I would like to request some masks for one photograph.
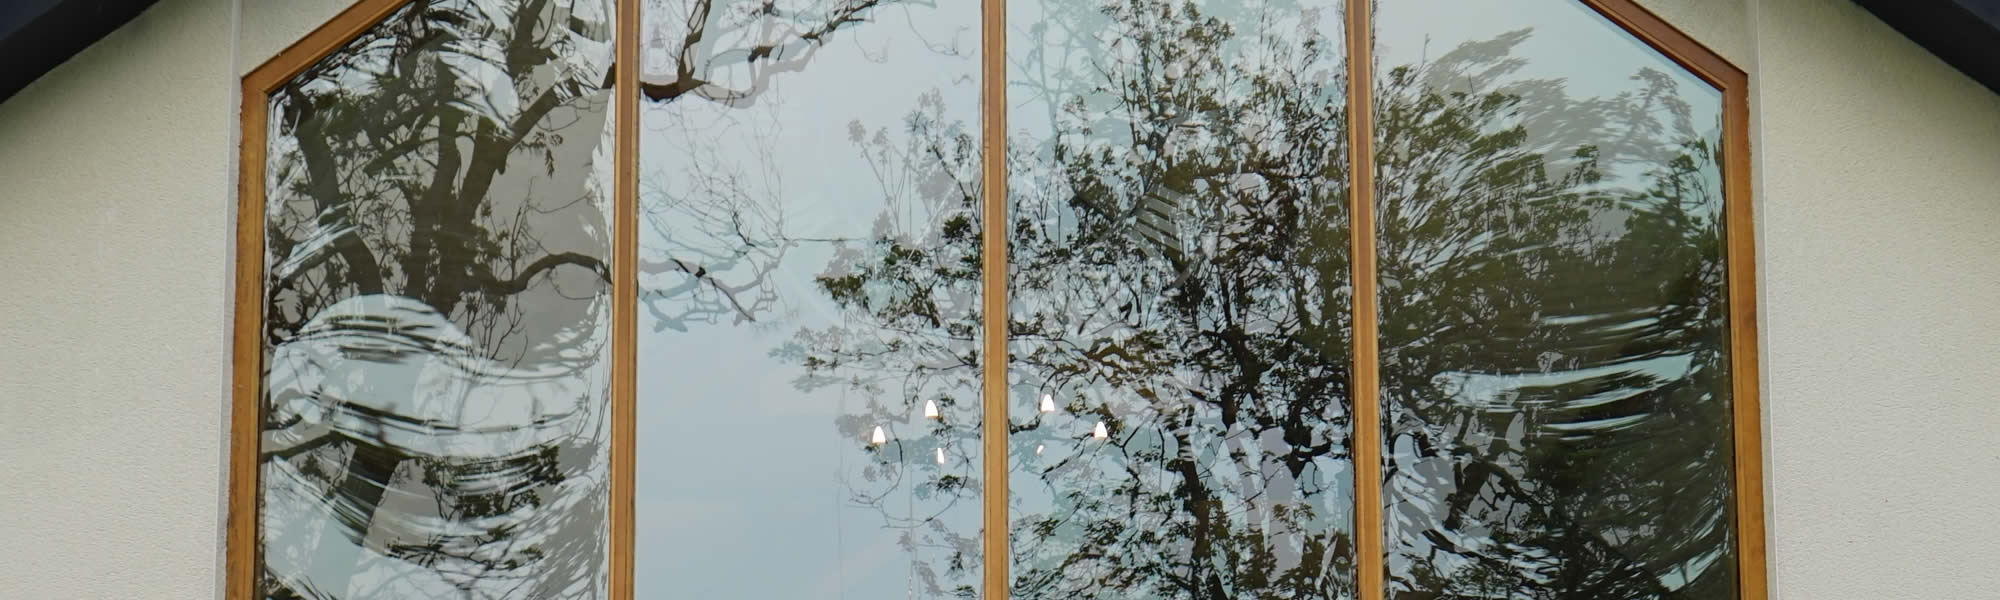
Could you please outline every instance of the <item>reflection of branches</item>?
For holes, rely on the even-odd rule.
[[[851,133],[888,202],[870,236],[835,240],[817,290],[840,307],[839,323],[802,327],[777,354],[806,366],[800,389],[837,386],[870,396],[834,424],[846,440],[935,400],[951,413],[960,386],[977,372],[979,236],[1006,229],[1012,251],[1011,374],[1034,392],[1063,398],[1058,408],[1011,425],[1019,478],[1014,557],[1018,597],[1086,595],[1096,585],[1170,596],[1327,598],[1350,594],[1353,549],[1346,520],[1348,317],[1344,72],[1320,10],[1258,4],[1216,7],[1132,0],[1097,7],[1064,3],[1027,31],[1036,42],[1017,85],[1046,112],[1048,137],[1020,136],[1013,145],[1010,224],[978,223],[969,139],[924,98],[899,138],[855,123]],[[1409,594],[1501,595],[1537,588],[1559,595],[1632,597],[1664,594],[1663,573],[1711,556],[1725,530],[1669,531],[1674,522],[1713,522],[1715,486],[1691,510],[1662,507],[1677,479],[1713,483],[1718,463],[1619,438],[1642,420],[1650,433],[1684,423],[1711,432],[1716,410],[1685,418],[1683,405],[1708,400],[1721,365],[1708,341],[1716,329],[1713,197],[1703,190],[1714,152],[1689,135],[1688,109],[1658,72],[1640,72],[1636,93],[1573,99],[1559,82],[1522,79],[1511,50],[1525,31],[1457,48],[1436,61],[1389,70],[1379,98],[1383,256],[1385,386],[1399,443],[1418,459],[1387,466],[1405,515],[1393,583]],[[647,222],[665,241],[641,264],[642,274],[674,276],[645,296],[664,326],[727,319],[747,322],[778,309],[779,262],[806,240],[786,230],[778,166],[702,148],[702,139],[769,147],[780,134],[734,121],[731,111],[771,107],[773,77],[803,68],[832,33],[864,20],[876,4],[845,2],[819,14],[754,1],[733,12],[697,1],[667,52],[674,73],[646,79],[648,98],[672,106],[686,167],[649,192]],[[848,500],[911,530],[936,522],[888,514],[892,491],[936,492],[955,502],[970,472],[906,455],[903,443],[961,443],[965,425],[954,419],[874,449]],[[1568,379],[1514,385],[1506,398],[1445,391],[1482,385],[1478,378],[1554,375]],[[1648,362],[1687,359],[1686,376]],[[1106,423],[1106,441],[1077,433]]]
[[[511,223],[500,219],[485,200],[512,155],[534,151],[554,170],[558,129],[543,128],[559,110],[566,122],[588,125],[572,114],[580,110],[601,113],[608,99],[595,79],[576,77],[544,83],[531,78],[494,80],[550,63],[567,43],[561,30],[529,35],[550,9],[548,0],[532,0],[498,23],[465,3],[432,2],[399,14],[353,45],[357,49],[316,65],[278,97],[283,124],[297,124],[289,139],[297,143],[306,194],[318,207],[308,213],[350,225],[351,234],[330,247],[343,259],[338,275],[359,294],[381,293],[389,282],[479,329],[492,329],[489,319],[519,319],[485,301],[460,306],[470,293],[494,300],[521,292],[528,281],[502,280],[491,275],[494,265],[542,258],[504,253],[507,249],[547,249],[546,241],[518,239],[530,221],[518,215]],[[358,94],[308,87],[357,74],[371,76],[376,89]],[[488,236],[464,236],[452,230],[474,221]],[[523,31],[489,43],[484,30]],[[272,228],[281,241],[288,225]],[[298,307],[302,315],[323,305]],[[447,33],[454,26],[472,31]]]
[[[801,70],[836,31],[862,22],[886,0],[842,0],[823,13],[782,9],[775,0],[753,0],[738,9],[747,19],[734,23],[723,20],[726,15],[714,13],[715,0],[696,0],[691,3],[674,56],[674,72],[670,81],[651,76],[642,77],[640,87],[647,98],[665,103],[690,93],[704,99],[732,106],[747,106],[766,91],[777,74]],[[712,80],[712,72],[736,67],[748,69],[747,84],[737,89]],[[722,41],[736,42],[735,46],[717,46]]]
[[[656,276],[671,273],[686,275],[686,283],[676,286],[647,285],[640,299],[665,324],[714,321],[726,314],[745,322],[756,322],[756,315],[773,307],[778,299],[769,278],[788,250],[797,243],[784,235],[782,216],[766,203],[749,198],[745,181],[720,160],[707,164],[698,163],[690,171],[690,190],[682,195],[665,190],[650,190],[645,204],[644,222],[658,232],[664,242],[648,245],[649,252],[640,258],[638,269],[642,275]],[[705,286],[714,296],[700,292]]]
[[[963,124],[945,117],[945,91],[926,92],[900,128],[853,121],[848,136],[862,159],[852,177],[826,181],[787,181],[795,166],[776,160],[797,142],[785,118],[799,113],[788,94],[772,93],[781,78],[818,60],[887,60],[887,41],[882,55],[821,53],[839,32],[858,31],[886,7],[913,5],[899,0],[822,3],[806,11],[760,1],[721,6],[696,0],[668,8],[670,19],[648,44],[671,73],[646,79],[648,126],[665,130],[672,142],[647,153],[665,169],[642,178],[641,299],[660,327],[685,330],[717,324],[799,328],[772,356],[805,364],[813,348],[836,345],[848,350],[839,373],[809,367],[794,383],[805,393],[830,387],[861,392],[835,424],[843,439],[864,441],[853,449],[865,458],[840,480],[840,505],[878,521],[911,556],[909,585],[938,594],[967,595],[976,583],[978,534],[948,527],[952,514],[977,505],[979,440],[976,402],[978,356],[970,347],[978,327],[966,314],[977,309],[977,257],[960,252],[968,240],[976,244],[977,146]],[[872,283],[845,292],[908,308],[921,317],[885,328],[857,319],[815,292],[866,280]],[[913,259],[895,264],[888,283],[859,272],[892,255]],[[927,403],[938,415],[907,427],[893,427]],[[894,442],[864,443],[878,425],[895,429]],[[895,336],[922,336],[935,345],[891,347]],[[873,190],[842,189],[871,177],[881,191],[879,212]],[[940,269],[954,273],[944,280],[925,276]],[[903,349],[920,350],[911,363]]]
[[[1353,559],[1345,515],[1347,315],[1343,71],[1307,10],[1297,24],[1253,7],[1206,9],[1140,0],[1110,4],[1094,29],[1073,13],[1028,27],[1035,40],[1023,85],[1048,107],[1050,138],[1025,137],[1012,144],[1010,376],[1063,402],[1015,426],[1015,596],[1064,597],[1098,586],[1181,597],[1335,597],[1348,593]],[[1390,70],[1379,94],[1385,390],[1397,436],[1420,460],[1389,465],[1400,524],[1393,585],[1413,599],[1423,594],[1652,597],[1667,593],[1666,572],[1723,581],[1692,566],[1727,545],[1725,527],[1674,528],[1673,523],[1718,523],[1718,461],[1629,436],[1687,425],[1708,436],[1724,411],[1686,408],[1716,395],[1719,274],[1710,147],[1691,134],[1687,106],[1658,72],[1640,71],[1638,91],[1606,98],[1571,99],[1559,83],[1517,78],[1519,33],[1464,46],[1434,62]],[[810,384],[870,386],[937,367],[977,319],[953,319],[928,292],[977,282],[977,268],[958,270],[957,258],[977,255],[971,222],[946,220],[880,232],[858,260],[841,257],[821,285],[858,325],[801,334]],[[1473,399],[1440,393],[1441,382],[1532,373],[1558,377],[1467,408]],[[1705,499],[1685,509],[1662,504],[1690,482]],[[1104,442],[1075,434],[1094,423],[1111,425]],[[1663,372],[1657,361],[1688,359],[1686,376]],[[873,405],[854,420],[879,418]]]
[[[1090,470],[1053,479],[1056,505],[1078,511],[1079,524],[1038,532],[1039,554],[1069,552],[1102,557],[1052,568],[1027,593],[1042,598],[1078,593],[1078,572],[1101,572],[1136,590],[1200,597],[1234,594],[1325,598],[1339,593],[1344,537],[1318,535],[1340,531],[1341,498],[1318,493],[1317,473],[1345,461],[1345,414],[1330,402],[1344,396],[1344,285],[1319,274],[1344,275],[1344,259],[1314,247],[1345,238],[1339,207],[1341,132],[1338,58],[1321,53],[1314,22],[1293,23],[1252,10],[1212,13],[1166,3],[1126,2],[1105,8],[1121,46],[1089,62],[1094,91],[1062,104],[1058,126],[1081,134],[1059,135],[1028,158],[1016,158],[1017,171],[1048,179],[1055,193],[1014,199],[1024,217],[1013,235],[1017,298],[1029,306],[1012,339],[1024,340],[1016,369],[1039,375],[1038,389],[1082,398],[1062,410],[1083,408],[1155,445],[1133,456],[1100,458],[1108,467],[1129,472],[1103,493],[1084,485]],[[1129,520],[1134,509],[1164,524],[1167,535],[1112,538],[1090,533]],[[1117,128],[1098,133],[1061,123],[1089,123],[1115,114]],[[1100,149],[1110,135],[1130,151],[1116,154]]]
[[[748,289],[756,284],[748,284],[734,288],[726,286],[707,272],[705,268],[692,266],[678,259],[668,259],[674,267],[698,280],[708,283],[734,308],[744,321],[752,322],[756,320],[752,314],[736,297],[737,293]]]
[[[1378,90],[1384,398],[1395,450],[1386,469],[1392,513],[1391,584],[1398,599],[1442,593],[1518,598],[1706,596],[1730,586],[1727,569],[1701,566],[1729,546],[1726,526],[1727,464],[1713,453],[1726,446],[1727,412],[1711,404],[1722,382],[1719,238],[1714,153],[1695,131],[1673,81],[1654,70],[1638,72],[1638,90],[1601,98],[1571,99],[1560,82],[1520,77],[1523,60],[1509,56],[1526,31],[1461,46],[1434,61],[1387,70]]]
[[[608,285],[611,278],[608,265],[599,258],[576,252],[562,252],[542,256],[521,269],[510,279],[501,279],[495,276],[482,265],[474,265],[475,275],[486,292],[499,295],[512,295],[526,290],[533,279],[558,266],[571,265],[586,267],[598,276],[600,281]]]
[[[271,355],[265,491],[267,516],[264,593],[276,597],[568,597],[602,585],[602,462],[607,428],[601,412],[608,272],[603,207],[608,187],[593,174],[609,106],[610,4],[593,0],[420,0],[398,11],[275,93],[267,223],[270,257],[267,340]]]
[[[1075,134],[1015,144],[1014,186],[1012,370],[1037,388],[1067,398],[1062,409],[1016,427],[1015,446],[1060,447],[1039,475],[1054,513],[1029,510],[1016,520],[1016,596],[1052,597],[1087,593],[1084,587],[1107,583],[1160,594],[1325,597],[1338,587],[1343,539],[1322,534],[1345,509],[1320,476],[1344,460],[1344,415],[1332,401],[1344,394],[1343,286],[1320,286],[1319,272],[1344,275],[1344,265],[1323,254],[1300,257],[1295,241],[1323,238],[1345,243],[1342,219],[1321,207],[1338,206],[1339,66],[1319,50],[1318,23],[1256,23],[1255,34],[1236,39],[1231,23],[1175,3],[1127,2],[1110,7],[1108,38],[1135,44],[1056,68],[1085,70],[1088,89],[1054,89],[1055,129]],[[934,289],[978,289],[977,232],[969,219],[949,218],[881,232],[860,261],[837,261],[839,277],[822,277],[823,289],[863,325],[809,337],[806,365],[822,373],[916,374],[951,363],[953,345],[977,331],[977,320],[938,302]],[[1097,420],[1116,432],[1099,453],[1072,434]],[[1290,291],[1266,287],[1265,280],[1299,285]],[[1288,385],[1273,380],[1277,373],[1295,374]],[[1276,439],[1291,447],[1265,450]]]
[[[673,15],[648,41],[653,60],[669,66],[669,75],[642,74],[641,89],[656,106],[679,106],[675,101],[687,95],[712,102],[715,110],[684,106],[670,118],[679,133],[677,148],[688,156],[687,169],[669,176],[642,178],[647,185],[645,222],[664,239],[641,259],[640,272],[647,275],[674,273],[686,277],[684,284],[645,286],[641,300],[664,327],[677,327],[724,318],[755,323],[762,313],[779,308],[772,272],[788,252],[803,243],[845,244],[846,240],[805,238],[785,231],[782,182],[770,161],[751,161],[765,170],[754,177],[741,171],[741,158],[721,156],[701,140],[734,136],[742,121],[728,110],[752,109],[780,74],[802,70],[837,33],[869,22],[877,12],[891,6],[929,6],[927,2],[900,0],[856,0],[797,7],[771,0],[755,0],[717,5],[716,0],[695,0],[648,6],[653,13]],[[775,132],[757,131],[749,137],[768,149],[781,142]],[[703,113],[713,120],[698,119],[692,113]]]

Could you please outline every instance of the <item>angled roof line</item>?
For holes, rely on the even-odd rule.
[[[1894,28],[1962,72],[2000,94],[2000,0],[1854,0],[1860,5]]]
[[[0,103],[4,101],[32,82],[141,13],[157,0],[0,0],[0,58]]]

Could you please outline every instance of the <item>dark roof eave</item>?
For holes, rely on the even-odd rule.
[[[0,0],[0,58],[0,103],[63,62],[140,14],[157,0]],[[2000,94],[2000,0],[1854,0],[1883,21],[1988,88]]]
[[[140,14],[157,0],[0,0],[0,38],[0,85],[0,103],[4,101],[46,73]]]
[[[2000,0],[1854,0],[1860,5],[1897,30],[1962,72],[1994,91],[2000,94]]]

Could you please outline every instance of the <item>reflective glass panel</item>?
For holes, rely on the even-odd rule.
[[[1720,154],[1722,98],[1718,92],[1578,1],[1413,0],[1381,3],[1377,13],[1376,120],[1386,515],[1390,599],[1734,598],[1732,458]]]
[[[606,595],[609,287],[611,1],[607,0],[429,0],[402,8],[284,85],[270,100],[265,222],[264,397],[260,450],[261,554],[257,594],[272,599],[452,598],[597,598]]]
[[[1009,474],[1012,595],[1016,599],[1125,598],[1346,598],[1354,596],[1350,430],[1351,309],[1342,2],[1335,0],[1113,0],[1099,1],[1017,0],[1009,2],[1010,414]]]
[[[981,575],[980,294],[978,3],[857,0],[647,0],[643,5],[640,179],[635,587],[638,598],[976,598]]]

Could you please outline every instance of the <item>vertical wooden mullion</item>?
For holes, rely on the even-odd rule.
[[[615,171],[612,306],[612,384],[611,395],[612,439],[609,519],[610,599],[629,600],[634,597],[636,414],[636,375],[638,219],[637,167],[638,149],[638,76],[643,70],[639,62],[640,9],[638,0],[616,0],[614,80]]]
[[[1765,526],[1760,363],[1758,336],[1754,225],[1751,197],[1749,123],[1747,76],[1740,76],[1724,89],[1724,143],[1726,278],[1728,300],[1733,421],[1735,505],[1741,600],[1763,600],[1768,595],[1767,564],[1768,551]]]
[[[1350,189],[1349,204],[1353,323],[1353,367],[1350,374],[1352,410],[1351,454],[1354,462],[1355,490],[1354,531],[1358,594],[1361,600],[1381,600],[1385,594],[1385,569],[1381,461],[1381,421],[1379,399],[1379,343],[1377,335],[1376,237],[1374,211],[1375,164],[1373,155],[1372,24],[1372,0],[1348,0],[1345,13],[1348,54],[1348,118]]]
[[[261,547],[257,540],[258,500],[258,450],[262,418],[261,403],[263,274],[264,174],[268,97],[257,81],[245,80],[240,101],[241,139],[236,228],[236,271],[232,352],[233,356],[228,497],[225,545],[225,599],[248,600],[254,593],[255,573]]]
[[[1008,250],[1006,142],[1006,0],[983,0],[981,31],[982,241],[982,335],[984,363],[982,371],[983,425],[983,595],[986,600],[1006,600],[1009,596],[1009,551],[1007,458],[1009,442],[1008,389]]]

